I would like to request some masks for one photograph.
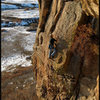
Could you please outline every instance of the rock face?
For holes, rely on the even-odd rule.
[[[84,10],[86,14],[89,15],[96,17],[100,16],[99,15],[99,0],[79,0],[81,1],[83,12]]]
[[[34,72],[36,80],[36,84],[37,96],[42,100],[98,100],[98,96],[99,92],[94,92],[99,90],[98,89],[98,85],[99,81],[95,81],[97,80],[98,72],[99,56],[98,31],[99,27],[98,20],[98,15],[99,15],[97,10],[94,9],[90,10],[96,13],[94,14],[90,14],[91,12],[86,13],[84,9],[85,4],[85,0],[84,0],[80,2],[80,0],[38,0],[39,2],[39,9],[40,15],[38,27],[37,32],[36,39],[33,49],[34,47],[34,52],[32,56],[32,57]],[[49,50],[48,47],[50,38],[50,34],[53,34],[54,37],[57,38],[57,52],[53,59],[48,59],[49,54]],[[96,7],[98,7],[98,2],[94,1],[96,0],[91,0],[90,3],[97,3]],[[93,7],[91,6],[87,6],[88,8]]]

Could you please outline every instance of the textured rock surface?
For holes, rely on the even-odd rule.
[[[82,5],[82,8],[88,16],[89,15],[96,17],[99,17],[99,0],[80,0]]]
[[[37,0],[39,1],[39,5],[40,17],[37,32],[36,39],[33,49],[34,47],[34,52],[32,56],[33,62],[34,72],[36,79],[37,85],[36,83],[36,88],[38,97],[42,100],[96,100],[97,97],[98,99],[98,92],[96,94],[95,91],[98,91],[98,85],[96,80],[98,74],[99,54],[98,49],[99,51],[98,42],[98,18],[97,18],[93,15],[92,17],[89,11],[88,16],[87,14],[82,7],[85,3],[81,4],[82,3],[78,0]],[[57,40],[57,52],[54,58],[52,59],[48,59],[49,50],[48,47],[49,42],[50,38],[50,34],[53,34],[55,38],[59,37]],[[96,14],[97,17],[98,13],[94,10]]]

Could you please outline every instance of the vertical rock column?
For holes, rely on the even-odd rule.
[[[90,32],[88,37],[88,28],[85,28],[84,25],[82,27],[83,22],[86,23],[83,17],[84,17],[84,12],[82,11],[81,4],[80,0],[38,0],[39,2],[39,7],[40,17],[37,32],[36,39],[33,49],[34,47],[34,52],[32,57],[33,61],[34,72],[36,80],[36,90],[38,97],[42,100],[76,100],[77,97],[78,99],[79,93],[79,89],[80,85],[83,81],[82,80],[86,81],[88,76],[91,77],[94,75],[94,78],[98,75],[94,73],[89,73],[95,69],[96,69],[95,73],[96,71],[97,73],[97,66],[98,62],[95,63],[96,59],[98,59],[98,55],[97,50],[95,53],[95,50],[90,52],[91,53],[87,52],[87,54],[84,53],[85,49],[84,50],[85,46],[86,46],[87,50],[91,50],[93,49],[88,49],[88,46],[89,46],[92,47],[92,40],[90,39],[92,35],[91,36]],[[48,59],[49,51],[48,47],[50,38],[50,34],[53,34],[54,38],[59,37],[57,41],[57,52],[54,58],[52,59]],[[86,31],[82,33],[80,31],[77,31],[78,27],[86,29]],[[94,53],[93,56],[94,58],[95,56],[95,60],[93,65],[89,62],[91,62],[92,53]],[[90,72],[85,72],[86,70],[87,68]],[[95,48],[95,45],[98,50],[97,45],[93,44]],[[85,43],[84,40],[85,38],[86,38]],[[81,45],[83,44],[83,41],[85,45]],[[87,46],[87,42],[89,42],[89,43]],[[84,74],[86,78],[83,77]],[[83,33],[84,34],[86,35],[84,37]],[[88,62],[88,63],[85,62],[89,61]]]

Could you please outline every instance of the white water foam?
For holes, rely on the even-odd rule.
[[[6,28],[1,28],[6,30],[8,31],[2,34],[8,35],[3,38],[1,38],[7,41],[4,41],[8,43],[9,41],[11,45],[12,44],[16,41],[17,37],[18,39],[20,38],[18,37],[23,38],[19,40],[21,47],[22,45],[22,47],[24,51],[33,52],[33,45],[35,41],[36,31],[30,32],[26,31],[27,27],[10,27]],[[1,71],[12,71],[16,69],[14,67],[21,65],[19,66],[23,67],[27,67],[32,65],[31,62],[31,60],[28,60],[27,62],[26,57],[27,57],[31,56],[29,54],[28,56],[21,51],[18,51],[17,48],[19,47],[15,48],[11,46],[11,47],[10,46],[9,44],[8,47],[13,51],[8,51],[9,53],[8,57],[7,55],[3,55],[3,57],[1,59]],[[7,48],[6,46],[4,50],[6,51],[6,47]],[[14,52],[15,50],[15,54]],[[12,66],[12,70],[11,68]],[[21,40],[23,41],[20,41]]]
[[[3,59],[1,57],[1,71],[6,71],[4,70],[9,71],[7,70],[11,71],[15,70],[14,67],[21,65],[19,66],[24,67],[28,67],[32,65],[31,62],[32,61],[27,61],[26,58],[27,57],[29,56],[18,55],[20,54],[16,55],[12,55],[14,56],[10,57]],[[14,68],[11,70],[8,69],[11,68],[12,67]]]
[[[3,0],[3,2],[16,3],[33,3],[38,4],[38,0]]]

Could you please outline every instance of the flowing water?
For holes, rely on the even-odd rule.
[[[37,0],[2,0],[1,3],[1,32],[2,30],[1,35],[1,71],[12,71],[8,69],[12,67],[14,67],[13,68],[20,65],[22,67],[27,67],[31,65],[31,60],[28,60],[27,62],[26,58],[31,56],[33,52],[33,45],[35,41],[36,29],[38,22],[39,17],[38,2]],[[32,26],[33,30],[32,31],[28,31]],[[35,26],[35,30],[34,28],[34,24],[36,24]],[[33,27],[32,25],[33,23]]]
[[[1,69],[2,75],[1,80],[2,80],[1,84],[1,88],[2,100],[38,100],[37,96],[36,95],[35,84],[36,84],[34,79],[32,62],[31,61],[31,56],[34,51],[33,49],[33,45],[35,41],[36,32],[38,24],[39,17],[38,2],[37,0],[2,0],[1,3]]]

